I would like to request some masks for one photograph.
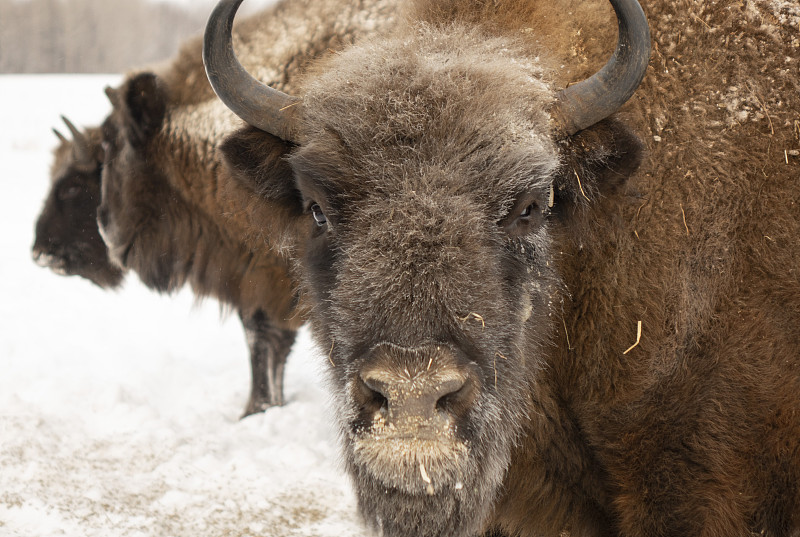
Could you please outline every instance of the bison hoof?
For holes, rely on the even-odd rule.
[[[248,402],[243,413],[239,419],[243,419],[251,415],[264,412],[269,408],[275,406],[282,406],[282,401],[273,401],[268,398],[251,398]]]

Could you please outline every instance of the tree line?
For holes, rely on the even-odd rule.
[[[0,0],[0,73],[116,73],[171,57],[177,50],[180,43],[189,36],[201,33],[214,1],[195,1],[191,7],[143,0]]]

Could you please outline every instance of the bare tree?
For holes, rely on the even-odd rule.
[[[182,40],[201,31],[210,10],[210,2],[195,2],[191,7],[161,2],[155,3],[144,0],[111,1],[103,0],[0,0],[0,73],[86,72],[123,72],[135,66],[154,62],[172,56]]]

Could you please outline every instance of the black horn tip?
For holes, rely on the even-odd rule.
[[[640,4],[635,0],[610,0],[617,16],[619,32],[617,45],[613,55],[602,69],[589,78],[559,92],[551,112],[557,133],[563,136],[569,136],[592,125],[616,112],[628,101],[643,80],[649,61],[651,46],[648,22]]]
[[[61,119],[66,125],[70,131],[73,137],[76,141],[84,139],[84,134],[65,116],[61,114]]]
[[[297,142],[297,118],[299,100],[272,88],[250,75],[236,58],[233,46],[233,21],[242,0],[220,0],[209,18],[204,35],[202,55],[207,76],[214,91],[228,108],[249,124],[264,131],[291,142]]]
[[[69,140],[61,133],[56,128],[52,128],[53,132],[62,143],[67,143]]]

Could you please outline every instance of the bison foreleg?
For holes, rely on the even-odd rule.
[[[277,328],[262,310],[256,310],[253,314],[246,315],[240,312],[240,316],[245,330],[250,354],[252,377],[251,395],[242,417],[264,411],[271,406],[279,406],[283,404],[283,377],[285,363],[296,335],[296,331]]]

